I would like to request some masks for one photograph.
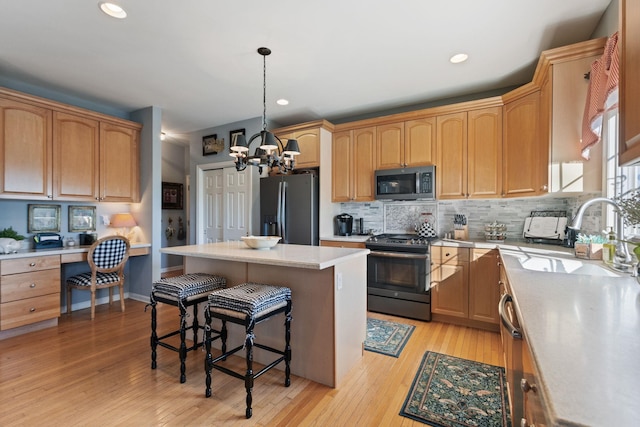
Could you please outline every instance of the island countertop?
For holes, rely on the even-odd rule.
[[[288,267],[322,270],[352,259],[365,256],[369,253],[369,249],[339,248],[289,244],[278,244],[271,249],[259,250],[249,248],[244,242],[236,241],[223,242],[162,248],[160,252],[174,255],[232,261]]]

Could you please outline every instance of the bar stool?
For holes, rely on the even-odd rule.
[[[225,287],[226,279],[219,276],[202,273],[192,273],[169,278],[162,279],[153,283],[150,299],[151,313],[151,368],[156,370],[157,364],[156,360],[157,354],[156,350],[158,345],[179,353],[180,363],[180,383],[184,383],[186,379],[186,362],[187,353],[202,346],[202,342],[198,343],[198,331],[205,328],[198,324],[198,304],[206,301],[211,292]],[[178,307],[180,311],[180,325],[178,329],[158,337],[157,332],[157,318],[156,305],[159,302]],[[180,346],[176,347],[162,340],[180,334]],[[194,337],[192,346],[188,347],[185,342],[187,328],[192,328]],[[193,317],[192,324],[188,327],[186,319],[188,315],[186,309],[193,305]],[[220,337],[219,332],[215,331],[219,335],[209,338],[214,340]]]
[[[285,362],[285,386],[290,387],[290,362],[291,358],[290,335],[291,309],[292,309],[291,292],[290,288],[253,283],[245,283],[234,287],[214,291],[208,296],[209,302],[205,311],[206,324],[205,329],[205,343],[206,355],[205,360],[206,384],[205,397],[211,397],[211,372],[212,368],[245,381],[246,394],[246,418],[252,418],[252,391],[254,380],[283,361]],[[255,342],[254,329],[255,325],[280,313],[285,313],[285,347],[283,351]],[[244,325],[246,334],[244,344],[228,351],[226,343],[227,337],[227,322]],[[244,348],[246,352],[246,373],[240,374],[217,363]],[[272,352],[281,356],[256,373],[253,372],[253,346]],[[222,325],[220,333],[223,353],[214,359],[211,352],[212,333],[211,322],[213,318],[221,319]]]

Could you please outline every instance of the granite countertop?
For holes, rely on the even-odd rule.
[[[609,273],[601,261],[578,260],[565,247],[558,251],[540,248],[509,245],[499,245],[517,309],[516,313],[530,348],[543,389],[550,424],[560,426],[620,426],[637,425],[640,413],[635,390],[640,380],[640,364],[637,357],[640,352],[640,284],[628,274]],[[541,261],[533,267],[564,272],[536,271],[527,268],[527,263]],[[578,274],[583,268],[586,274]]]
[[[33,249],[21,250],[15,253],[5,254],[0,254],[0,260],[22,258],[37,256],[54,255],[60,255],[78,253],[85,253],[89,251],[90,245],[86,245],[84,246],[71,246],[48,249]],[[152,243],[147,243],[137,242],[130,245],[131,248],[137,248],[150,247]]]
[[[185,246],[178,246],[163,248],[159,252],[176,255],[252,263],[321,270],[358,257],[365,256],[369,253],[368,249],[341,248],[288,244],[278,244],[269,250],[257,250],[247,247],[245,243],[240,241],[224,242]]]

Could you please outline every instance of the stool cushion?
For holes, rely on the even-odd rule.
[[[92,274],[88,272],[78,274],[67,279],[67,283],[72,284],[78,286],[85,286],[89,287],[91,284],[91,278]],[[106,273],[96,272],[96,285],[101,285],[105,284],[118,282],[119,278],[118,273],[114,272],[110,273]]]
[[[209,307],[225,309],[244,313],[249,317],[254,317],[259,313],[268,312],[268,309],[275,306],[280,307],[281,303],[291,299],[291,291],[289,288],[253,283],[250,282],[233,287],[214,291],[209,295]]]
[[[226,279],[220,276],[203,273],[191,273],[173,277],[161,279],[153,283],[152,294],[161,294],[178,299],[187,299],[196,295],[210,292],[225,287],[226,283]]]

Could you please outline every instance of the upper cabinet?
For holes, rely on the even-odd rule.
[[[518,197],[539,195],[547,191],[547,183],[546,173],[542,177],[541,170],[543,166],[546,172],[548,158],[543,158],[544,147],[548,147],[548,141],[540,137],[539,113],[540,109],[540,90],[534,90],[530,93],[514,97],[505,102],[503,110],[503,197]]]
[[[428,165],[435,164],[436,152],[436,117],[428,117],[377,126],[377,162],[376,169],[387,169]]]
[[[51,177],[52,163],[51,143],[52,137],[52,113],[50,109],[10,99],[0,98],[0,165],[0,197],[37,200],[50,198],[52,185]]]
[[[286,145],[286,140],[291,139],[297,139],[301,153],[296,158],[295,168],[299,169],[320,167],[321,145],[330,143],[330,133],[333,129],[333,125],[326,121],[322,120],[321,121],[311,122],[274,130],[273,133],[282,140],[283,144]],[[323,135],[326,131],[327,136]]]
[[[437,117],[437,148],[438,158],[436,171],[438,179],[437,197],[441,199],[500,197],[502,189],[502,107],[496,106],[466,112],[454,113]]]
[[[139,124],[3,89],[0,92],[0,149],[3,154],[0,164],[0,197],[14,199],[135,202],[139,201],[139,134],[141,128]]]
[[[371,201],[375,199],[374,182],[374,177],[376,153],[376,127],[368,127],[359,129],[342,131],[334,133],[332,145],[332,202]]]
[[[620,126],[619,131],[619,165],[628,165],[640,162],[640,78],[637,78],[640,74],[640,2],[632,0],[620,0],[620,25],[619,40],[620,66],[619,99]]]
[[[549,141],[550,154],[542,156],[540,160],[549,162],[548,171],[542,170],[541,174],[548,174],[549,193],[563,193],[600,192],[602,188],[602,143],[591,147],[589,160],[584,159],[581,152],[582,124],[589,84],[588,75],[592,63],[602,55],[606,38],[601,38],[543,52],[541,56],[540,85],[540,130],[541,141]]]

